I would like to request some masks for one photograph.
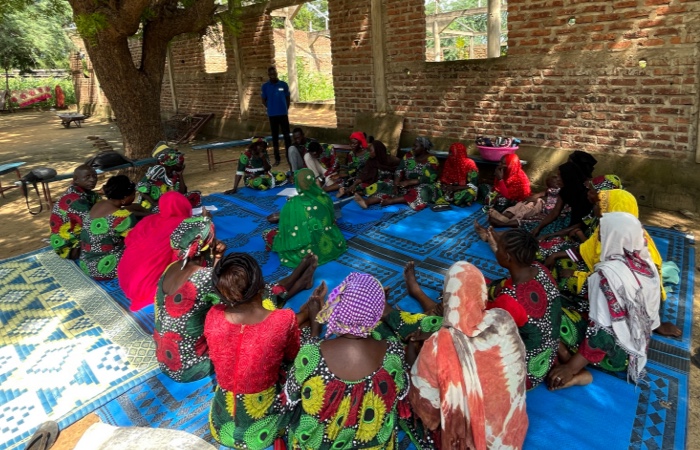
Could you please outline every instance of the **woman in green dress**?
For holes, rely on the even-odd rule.
[[[279,254],[282,265],[289,267],[297,267],[304,257],[309,254],[315,254],[318,258],[318,265],[322,265],[335,259],[347,250],[346,240],[335,223],[335,212],[332,200],[316,183],[313,171],[309,169],[301,169],[295,173],[295,184],[298,195],[291,197],[281,210],[279,221],[279,228],[275,230],[269,230],[264,233],[263,237],[271,249]]]
[[[234,178],[233,188],[223,193],[231,195],[236,193],[242,177],[246,186],[258,190],[266,190],[274,187],[283,185],[287,183],[287,176],[282,172],[272,171],[267,152],[267,141],[262,137],[252,137],[251,143],[247,150],[240,157],[238,163],[237,171]]]

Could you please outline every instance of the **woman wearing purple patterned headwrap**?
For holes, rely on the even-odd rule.
[[[325,340],[314,339],[302,345],[289,374],[285,387],[287,399],[285,410],[294,418],[288,427],[288,441],[291,448],[310,448],[321,449],[344,448],[397,448],[397,435],[399,420],[399,409],[408,411],[409,406],[398,408],[399,403],[406,401],[409,385],[408,373],[404,358],[403,345],[397,341],[375,340],[370,335],[381,319],[385,304],[385,295],[380,282],[369,274],[351,273],[339,286],[332,290],[325,304],[312,321],[312,335],[320,336],[320,323],[326,324]],[[322,283],[309,301],[310,315],[323,301],[327,290]],[[334,334],[335,339],[327,339]]]

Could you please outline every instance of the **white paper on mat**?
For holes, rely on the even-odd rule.
[[[286,188],[281,191],[277,194],[279,196],[283,196],[290,197],[298,195],[296,188],[292,187],[288,188]]]

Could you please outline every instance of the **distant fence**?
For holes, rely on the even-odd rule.
[[[70,70],[66,69],[37,69],[27,73],[21,74],[18,70],[14,70],[9,72],[9,78],[27,78],[31,77],[38,78],[48,78],[52,77],[56,78],[69,77],[71,74]],[[4,73],[3,73],[0,78],[4,78]]]

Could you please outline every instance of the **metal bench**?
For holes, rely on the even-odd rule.
[[[238,159],[234,159],[221,161],[215,161],[213,151],[217,150],[240,147],[247,146],[252,143],[252,138],[239,140],[222,142],[193,146],[192,150],[206,150],[207,152],[208,169],[213,171],[215,165],[238,161]],[[272,140],[272,136],[268,136],[264,138],[269,144]],[[280,134],[278,138],[283,139],[284,135]]]
[[[0,165],[0,175],[4,175],[9,173],[13,171],[16,173],[17,179],[21,179],[21,175],[18,168],[26,164],[25,162],[15,162],[13,163],[9,163]],[[19,187],[16,183],[3,187],[0,181],[0,195],[5,199],[4,191]]]

